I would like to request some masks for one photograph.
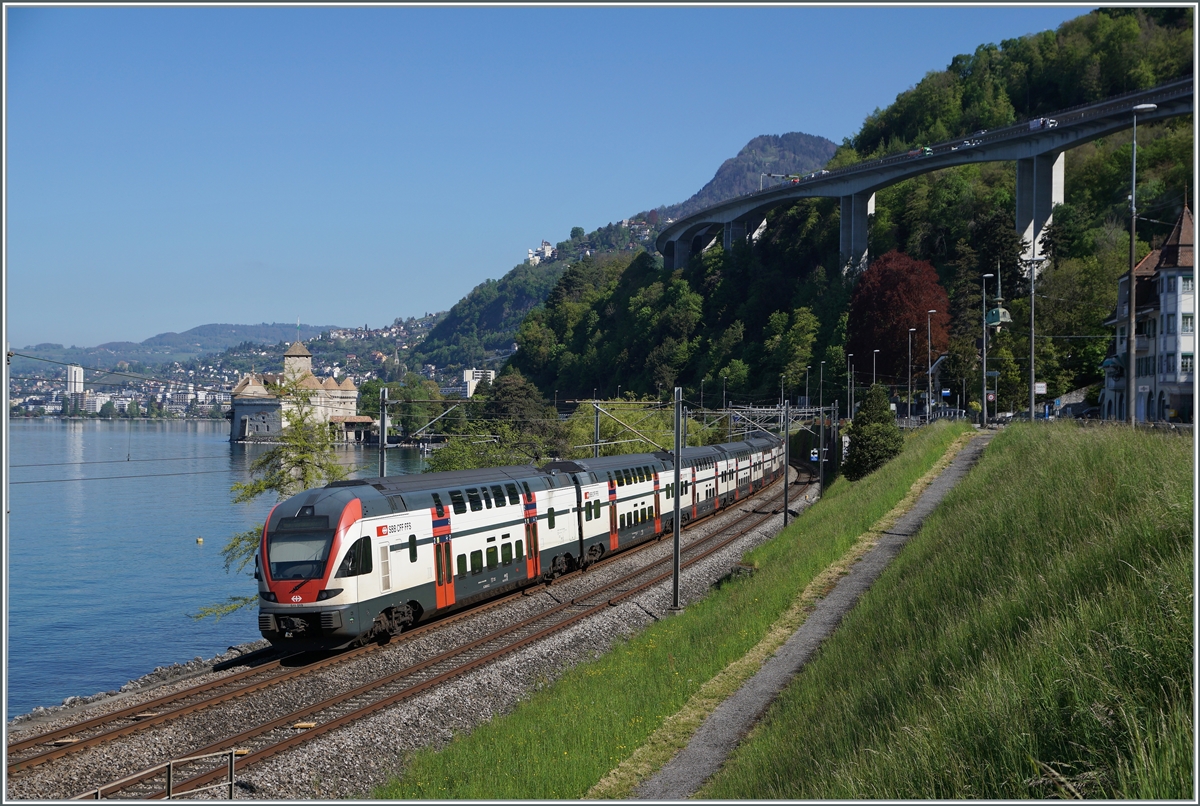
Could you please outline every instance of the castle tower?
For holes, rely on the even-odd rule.
[[[307,374],[312,374],[312,355],[300,341],[295,341],[285,353],[283,359],[284,367],[283,374],[287,380],[296,380]]]

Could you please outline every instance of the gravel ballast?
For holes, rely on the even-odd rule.
[[[238,773],[236,798],[278,800],[363,797],[402,769],[406,757],[417,748],[442,746],[454,736],[513,709],[520,701],[582,661],[593,658],[655,620],[670,617],[671,585],[670,580],[579,623],[417,696]],[[7,798],[66,798],[184,754],[191,749],[236,732],[232,728],[253,717],[276,718],[458,644],[473,640],[503,625],[514,623],[584,593],[604,579],[615,578],[652,558],[671,555],[669,537],[634,554],[430,632],[249,697],[240,698],[29,771],[8,782]],[[239,665],[214,673],[211,667],[266,646],[265,641],[232,648],[218,657],[160,668],[112,693],[69,699],[63,706],[41,709],[8,722],[8,742],[133,705],[240,670]],[[743,553],[775,536],[782,526],[782,515],[776,514],[756,530],[682,572],[679,598],[684,605],[704,597],[715,583],[737,570]],[[683,536],[683,545],[720,528],[728,515],[704,520]],[[795,495],[791,508],[798,511],[817,497],[814,487],[804,496]],[[763,506],[757,497],[729,509],[732,513]]]

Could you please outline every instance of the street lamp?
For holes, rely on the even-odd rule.
[[[1131,426],[1135,425],[1136,420],[1135,397],[1136,391],[1135,356],[1136,287],[1134,274],[1136,250],[1136,123],[1138,114],[1152,112],[1157,108],[1157,104],[1140,104],[1133,107],[1132,165],[1130,203],[1130,264],[1128,280],[1127,354],[1126,369],[1126,401],[1127,421]]]
[[[847,389],[848,401],[847,416],[852,419],[854,415],[853,402],[853,367],[852,360],[854,353],[847,353]]]
[[[874,349],[872,359],[872,385],[876,385],[876,365],[877,353],[881,350],[877,349]]]
[[[986,273],[982,275],[982,300],[981,305],[983,313],[982,372],[982,396],[981,400],[982,408],[981,428],[987,424],[987,392],[986,383],[987,371],[986,367],[987,361],[987,339],[988,335],[987,331],[986,312],[986,280],[995,276],[993,273]]]
[[[908,391],[906,417],[909,421],[911,427],[912,384],[912,336],[917,328],[909,328],[908,335]]]
[[[926,424],[931,423],[932,404],[932,375],[931,371],[932,367],[931,330],[931,318],[932,314],[937,312],[935,309],[927,310],[927,389],[926,412]]]
[[[1043,257],[1033,256],[1027,261],[1029,265],[1030,299],[1030,351],[1029,384],[1029,411],[1030,423],[1034,422],[1035,392],[1036,388],[1035,373],[1035,330],[1034,307],[1036,277],[1038,265],[1047,259]]]

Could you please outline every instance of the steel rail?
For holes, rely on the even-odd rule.
[[[602,595],[670,561],[668,556],[607,583],[593,591],[554,606],[532,617],[426,659],[394,673],[200,749],[196,754],[226,751],[239,745],[258,744],[271,733],[285,729],[290,735],[251,752],[242,762],[242,766],[249,766],[458,676],[540,639],[656,584],[671,576],[670,572],[660,574],[641,584],[589,606],[586,601]],[[689,566],[743,536],[773,515],[765,515],[749,526],[697,554],[696,550],[715,540],[742,522],[762,513],[752,510],[689,545]],[[356,699],[397,684],[422,672],[465,656],[469,658],[466,662],[411,684],[346,713],[338,713],[339,708]],[[472,652],[551,619],[561,613],[567,617],[478,657],[470,658]],[[225,775],[224,768],[197,775],[178,784],[174,791],[186,791],[209,783],[209,775]],[[151,769],[121,780],[124,789],[153,780],[159,774]],[[335,709],[334,715],[293,735],[296,724],[308,724],[317,714]],[[107,790],[115,784],[89,790],[84,797]],[[630,555],[627,551],[604,558],[611,561]],[[140,793],[140,797],[163,797],[164,792]],[[650,540],[631,549],[646,548],[658,541]],[[707,520],[696,520],[690,526],[705,524]]]

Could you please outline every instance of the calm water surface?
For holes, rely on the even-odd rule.
[[[230,646],[259,639],[255,608],[244,609],[217,622],[188,618],[202,607],[257,590],[252,576],[226,573],[219,551],[229,536],[263,521],[276,499],[269,494],[250,504],[231,504],[230,485],[249,480],[248,466],[266,447],[230,445],[226,421],[99,421],[47,419],[14,419],[10,423],[10,510],[6,557],[6,707],[9,718],[40,706],[58,705],[65,697],[111,690],[160,666],[218,654]],[[375,476],[378,469],[377,451],[349,446],[338,452],[354,476]],[[389,474],[420,472],[423,463],[417,451],[389,450]]]

